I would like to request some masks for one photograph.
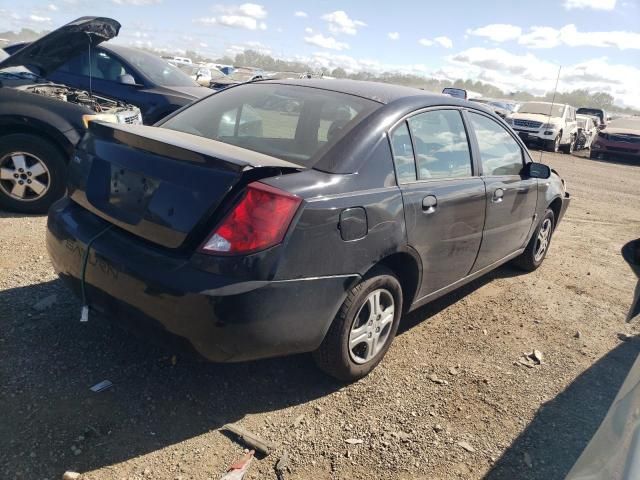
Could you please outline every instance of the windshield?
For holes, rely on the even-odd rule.
[[[508,103],[497,101],[491,101],[490,104],[509,111],[513,112],[514,110],[515,105]]]
[[[590,115],[596,116],[600,118],[601,122],[603,120],[604,116],[603,111],[599,109],[585,108],[581,108],[577,109],[577,114]]]
[[[161,127],[188,133],[230,144],[292,162],[302,166],[312,167],[325,151],[380,105],[370,100],[336,92],[291,85],[253,83],[222,91],[192,105],[163,123]]]
[[[161,86],[172,87],[183,87],[200,86],[196,82],[178,68],[168,63],[163,59],[154,55],[138,50],[131,49],[124,53],[120,53],[127,61],[138,69],[151,81]]]
[[[555,104],[538,102],[527,102],[522,105],[517,113],[540,114],[547,116],[551,115],[553,117],[562,117],[566,105],[559,104]]]
[[[618,118],[609,122],[607,129],[617,128],[622,129],[634,130],[638,130],[638,134],[640,134],[640,117],[628,117],[626,118]]]

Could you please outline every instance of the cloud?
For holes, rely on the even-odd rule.
[[[195,19],[194,22],[209,25],[219,24],[227,27],[251,30],[266,30],[267,24],[261,20],[267,17],[267,12],[262,5],[250,3],[246,3],[239,5],[218,5],[213,8],[222,15]],[[155,1],[153,0],[128,0],[131,1]]]
[[[521,27],[508,24],[491,24],[475,29],[468,29],[467,34],[486,38],[496,42],[503,42],[511,40],[516,40],[522,33]]]
[[[541,95],[553,89],[558,72],[558,65],[541,59],[530,53],[521,55],[513,54],[499,48],[490,49],[478,47],[474,47],[458,53],[448,58],[449,64],[435,73],[438,78],[454,80],[460,78],[484,81],[493,84],[506,91],[524,90],[534,94]],[[616,98],[618,104],[640,108],[640,91],[636,88],[640,81],[640,68],[634,66],[610,63],[607,58],[595,58],[574,64],[563,66],[559,84],[559,91],[568,91],[579,89],[608,92]]]
[[[434,41],[443,47],[449,49],[453,47],[453,43],[451,39],[445,36],[440,36],[435,38],[434,37]]]
[[[47,7],[49,11],[58,11],[58,7],[56,5],[52,4],[48,4],[48,6]]]
[[[310,27],[306,27],[305,29],[305,33],[309,34],[313,33],[313,29]]]
[[[389,32],[387,35],[389,39],[394,40],[394,41],[399,39],[400,34],[397,32]]]
[[[580,32],[575,25],[570,24],[558,29],[551,27],[532,27],[530,32],[520,37],[518,43],[526,46],[530,48],[551,48],[563,45],[574,47],[617,48],[621,50],[632,49],[640,49],[640,33],[623,31],[595,32]]]
[[[308,14],[306,12],[302,11],[296,11],[294,14],[295,17],[303,18],[307,18],[308,16]]]
[[[161,3],[162,0],[112,0],[113,3],[120,5],[141,6],[145,6],[157,4]],[[71,2],[74,3],[76,2]]]
[[[242,44],[232,45],[225,50],[225,54],[233,57],[238,54],[243,53],[247,50],[255,51],[261,54],[268,55],[272,54],[272,50],[268,47],[260,42],[254,41],[249,41]]]
[[[451,39],[445,36],[440,36],[433,39],[422,38],[418,40],[419,44],[426,47],[430,47],[437,44],[445,48],[453,48],[453,43]]]
[[[569,10],[574,9],[585,9],[587,8],[597,10],[612,10],[616,7],[617,0],[565,0],[564,5],[565,9]]]
[[[354,20],[349,17],[345,11],[339,10],[324,15],[320,18],[328,22],[328,26],[330,31],[335,34],[343,33],[351,35],[355,35],[358,28],[366,26],[366,23],[358,20]]]
[[[41,23],[48,23],[52,22],[50,17],[46,17],[33,14],[31,14],[28,19],[32,21],[32,22]]]
[[[341,51],[349,48],[349,45],[346,43],[337,41],[334,37],[326,37],[319,33],[312,36],[304,37],[304,41],[309,44],[317,46],[323,48]]]

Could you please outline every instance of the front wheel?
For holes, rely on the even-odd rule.
[[[55,145],[38,136],[27,134],[10,134],[0,138],[0,206],[16,211],[26,213],[45,213],[52,203],[64,195],[66,164],[65,157]]]
[[[524,252],[514,260],[514,264],[526,271],[534,271],[541,265],[548,251],[555,225],[555,215],[551,209],[547,209],[545,212]]]
[[[546,149],[551,152],[558,152],[560,147],[561,137],[562,133],[559,133],[555,139],[546,142]]]
[[[562,152],[566,154],[571,154],[574,152],[576,140],[575,136],[571,135],[569,144],[565,145],[561,147]]]
[[[400,283],[394,274],[386,268],[378,267],[349,292],[320,347],[313,355],[317,365],[328,374],[340,380],[350,382],[360,379],[372,371],[380,362],[389,348],[396,334],[402,311],[402,291]]]

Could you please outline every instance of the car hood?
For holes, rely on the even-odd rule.
[[[560,123],[562,118],[553,116],[549,117],[548,115],[541,114],[519,113],[517,112],[509,116],[510,118],[520,120],[525,120],[536,121],[544,123]]]
[[[169,86],[167,87],[160,87],[162,88],[175,93],[189,99],[193,100],[202,98],[207,96],[213,93],[212,90],[203,86]]]
[[[39,74],[45,76],[54,71],[72,58],[87,50],[89,46],[89,41],[92,47],[117,36],[121,26],[117,21],[104,17],[81,17],[53,31],[19,50],[12,55],[0,62],[0,69],[8,67],[23,66],[36,66],[39,70]]]

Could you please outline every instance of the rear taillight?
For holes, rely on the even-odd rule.
[[[257,182],[253,182],[247,186],[246,191],[241,199],[216,228],[199,250],[204,253],[215,254],[244,254],[266,249],[281,242],[301,202],[301,198],[273,187]]]

